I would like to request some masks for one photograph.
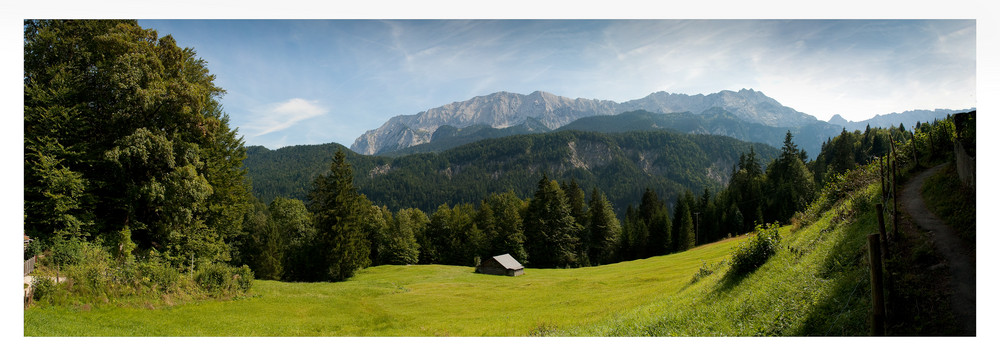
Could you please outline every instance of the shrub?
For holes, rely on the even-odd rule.
[[[195,275],[195,280],[202,289],[214,294],[224,294],[248,291],[252,285],[253,277],[253,273],[248,266],[244,265],[238,268],[220,264],[209,264],[200,269]]]
[[[110,257],[106,251],[93,244],[84,242],[77,244],[75,252],[77,256],[75,263],[66,267],[66,274],[69,279],[73,280],[78,292],[91,296],[104,295],[111,292],[111,270]]]
[[[754,271],[761,266],[773,255],[777,252],[780,239],[780,235],[778,231],[779,226],[776,224],[758,225],[754,235],[738,245],[732,254],[731,271],[737,275],[744,275]]]
[[[180,279],[180,272],[175,268],[157,260],[148,260],[138,264],[138,268],[143,278],[143,282],[152,289],[165,292],[173,290],[177,286]]]
[[[198,271],[195,275],[195,280],[200,287],[210,292],[218,292],[229,288],[230,281],[229,268],[226,266],[219,264],[208,264]]]
[[[46,277],[36,277],[32,282],[32,296],[33,300],[38,301],[48,298],[54,294],[56,286],[54,281]]]
[[[232,268],[234,274],[234,280],[235,286],[237,291],[242,292],[247,292],[252,286],[254,278],[254,273],[246,264],[238,268]]]

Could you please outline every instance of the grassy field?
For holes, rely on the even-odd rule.
[[[337,283],[291,283],[257,280],[248,298],[226,301],[215,300],[150,309],[103,306],[35,307],[24,311],[24,334],[30,336],[338,336],[519,336],[542,335],[570,336],[643,335],[657,336],[824,335],[867,335],[870,301],[865,235],[877,231],[873,207],[878,185],[862,180],[853,187],[821,196],[802,219],[811,221],[794,232],[790,226],[782,227],[780,249],[766,264],[747,276],[734,277],[725,261],[743,238],[733,238],[677,254],[596,267],[573,269],[528,269],[522,277],[476,275],[470,267],[440,266],[382,266],[365,269],[349,281]]]
[[[259,335],[342,335],[361,336],[394,335],[482,336],[489,335],[537,335],[590,324],[625,313],[683,290],[703,263],[713,264],[725,258],[738,239],[731,239],[683,253],[605,266],[576,269],[527,269],[525,275],[516,278],[475,274],[470,267],[440,266],[381,266],[365,269],[349,281],[338,283],[295,283],[257,281],[251,291],[253,297],[232,301],[210,301],[152,310],[108,307],[95,307],[90,309],[54,307],[25,310],[25,335],[161,336],[166,335],[240,336]]]

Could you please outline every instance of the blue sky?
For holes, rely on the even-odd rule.
[[[784,104],[826,121],[836,113],[854,122],[876,115],[915,109],[976,107],[976,24],[974,20],[841,20],[837,21],[693,20],[414,20],[406,21],[334,20],[141,20],[140,25],[174,36],[180,46],[193,47],[217,77],[217,84],[228,91],[221,101],[248,144],[275,148],[288,145],[336,142],[349,146],[361,133],[377,127],[394,115],[414,114],[427,109],[499,91],[527,94],[537,89],[572,98],[592,98],[625,101],[660,91],[688,94],[708,94],[723,90],[756,89]]]
[[[357,136],[396,115],[414,114],[427,109],[499,91],[527,94],[539,89],[563,96],[627,101],[658,91],[688,94],[708,94],[723,90],[756,89],[791,107],[826,121],[836,113],[854,122],[876,115],[915,109],[976,107],[976,24],[974,20],[839,20],[823,21],[801,20],[462,20],[141,20],[140,25],[174,36],[180,46],[193,47],[217,77],[217,84],[228,91],[221,101],[248,144],[275,148],[288,145],[336,142],[349,146]]]

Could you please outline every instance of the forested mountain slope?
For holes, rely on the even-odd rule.
[[[667,129],[685,133],[718,135],[732,137],[743,141],[765,143],[774,147],[780,147],[787,132],[791,132],[795,137],[795,142],[813,158],[819,153],[822,143],[830,137],[838,135],[842,131],[841,127],[817,120],[798,127],[777,127],[742,120],[732,113],[716,106],[696,115],[690,112],[668,113],[654,113],[641,110],[628,112],[616,115],[597,116],[582,118],[557,129],[557,131],[570,130],[604,132],[646,131]]]
[[[700,191],[706,188],[721,188],[727,181],[740,155],[754,149],[765,163],[777,156],[778,149],[762,144],[752,144],[721,136],[683,134],[666,131],[611,133],[565,131],[554,133],[514,136],[483,140],[438,153],[415,154],[396,158],[364,156],[348,151],[346,160],[353,166],[356,185],[373,203],[395,209],[413,207],[429,211],[444,203],[453,204],[479,201],[492,192],[514,191],[520,197],[529,197],[542,175],[559,180],[576,179],[585,190],[595,186],[604,191],[618,210],[637,204],[646,187],[654,189],[668,202],[685,190]],[[296,146],[273,150],[252,146],[244,163],[252,180],[254,194],[265,203],[279,196],[304,199],[314,177],[328,169],[334,151],[347,148],[336,144]]]

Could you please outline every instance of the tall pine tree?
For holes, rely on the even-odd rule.
[[[370,243],[367,239],[364,220],[371,211],[371,204],[363,195],[359,194],[353,183],[353,172],[342,151],[338,150],[334,157],[329,174],[319,176],[315,179],[313,189],[309,194],[309,207],[313,215],[317,232],[315,242],[313,247],[320,267],[311,274],[312,279],[338,281],[352,277],[357,270],[366,267],[370,264]]]
[[[535,194],[528,207],[525,218],[525,227],[526,245],[533,267],[555,267],[578,266],[577,256],[579,227],[572,215],[566,195],[555,180],[549,180],[545,175],[539,182]]]
[[[622,229],[611,204],[603,193],[595,187],[591,194],[591,199],[589,205],[589,225],[588,229],[589,238],[587,241],[587,251],[591,264],[606,264],[615,262],[616,250],[619,245]]]

